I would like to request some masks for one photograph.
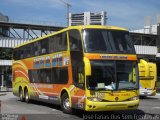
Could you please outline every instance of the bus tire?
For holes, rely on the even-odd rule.
[[[21,103],[22,102],[24,102],[24,100],[23,91],[21,87],[19,90],[19,95]]]
[[[61,99],[61,107],[63,112],[68,114],[72,114],[72,110],[71,105],[68,94],[67,93],[63,93],[65,94],[62,94]]]
[[[140,96],[140,99],[144,99],[148,96]]]
[[[28,103],[30,102],[30,97],[29,96],[28,89],[26,87],[24,94],[25,102]]]

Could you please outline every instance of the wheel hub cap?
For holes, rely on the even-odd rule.
[[[68,97],[66,100],[65,98],[63,105],[65,109],[70,109],[70,103]]]

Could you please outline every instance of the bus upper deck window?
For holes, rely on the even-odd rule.
[[[69,34],[70,48],[71,51],[82,51],[82,44],[80,34],[81,33],[77,30],[71,30],[68,32]]]

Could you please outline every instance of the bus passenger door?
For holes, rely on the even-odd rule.
[[[72,71],[72,75],[73,83],[75,87],[72,93],[71,92],[72,102],[73,100],[72,106],[76,108],[85,109],[83,108],[84,106],[85,98],[85,94],[84,89],[85,91],[84,87],[85,89],[84,73],[84,65],[82,57],[83,59],[83,53],[81,52],[74,52],[72,51],[70,55],[71,55]]]
[[[72,77],[74,88],[71,92],[72,106],[73,108],[84,109],[85,99],[85,92],[84,90],[85,86],[84,82],[85,84],[84,77],[84,65],[83,58],[82,43],[80,35],[80,32],[77,30],[71,30],[68,32],[69,38],[70,53],[71,61],[72,73]]]

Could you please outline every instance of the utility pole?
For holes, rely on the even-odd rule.
[[[66,18],[67,20],[67,26],[69,26],[69,11],[70,7],[72,7],[70,3],[69,4],[69,0],[68,2],[61,0],[60,0],[67,8]]]

